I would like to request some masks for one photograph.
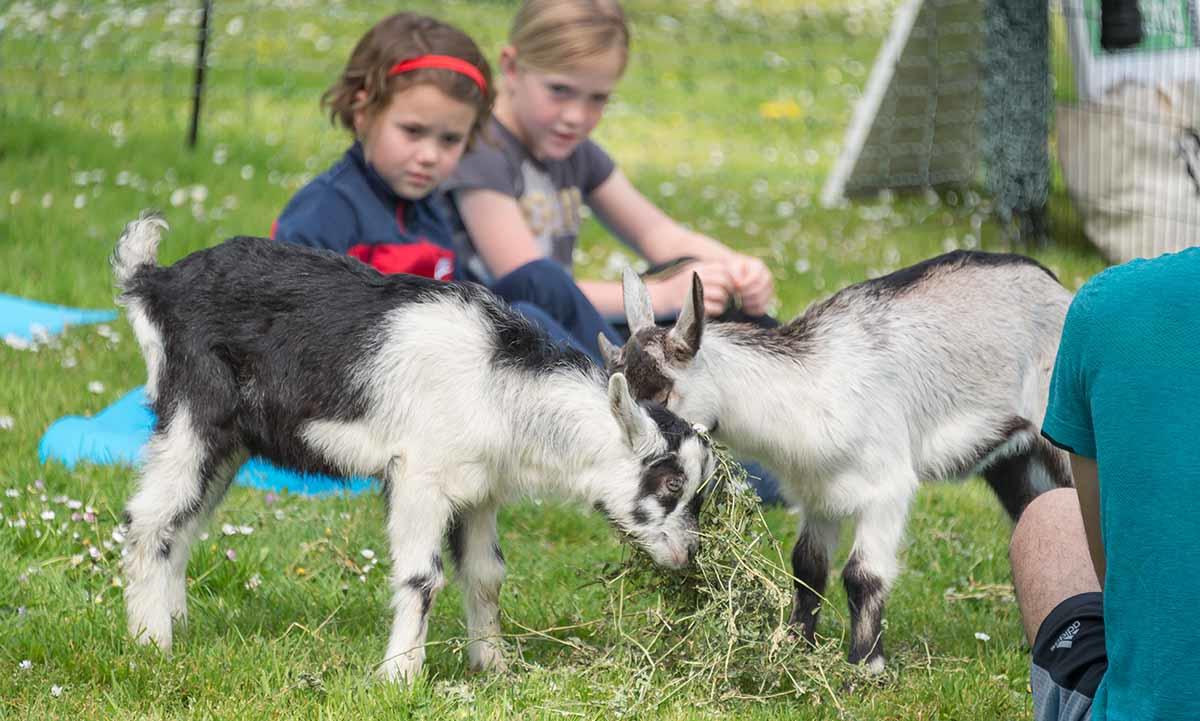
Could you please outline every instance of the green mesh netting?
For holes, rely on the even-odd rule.
[[[1048,145],[1051,98],[1049,47],[1049,10],[1045,0],[987,0],[984,11],[986,42],[984,57],[984,109],[982,123],[982,145],[988,190],[993,196],[997,213],[1017,240],[1039,242],[1047,236],[1046,207],[1050,176]]]

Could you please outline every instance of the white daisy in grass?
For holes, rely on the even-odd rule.
[[[61,696],[64,690],[64,687],[59,685],[52,685],[50,691],[51,696],[57,698]]]
[[[26,659],[19,662],[18,667],[22,670],[30,670],[33,664],[30,659]]]
[[[991,636],[984,632],[978,631],[974,633],[974,637],[978,640],[984,642],[990,641]]]
[[[87,388],[88,391],[94,394],[102,394],[105,390],[105,386],[103,382],[99,381],[92,381],[88,383]]]
[[[14,427],[15,421],[12,416],[4,415],[0,415],[0,430],[10,430]]]
[[[19,336],[10,333],[4,337],[5,344],[16,350],[28,350],[33,346],[30,342]]]

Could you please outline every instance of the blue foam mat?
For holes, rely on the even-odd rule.
[[[48,334],[56,334],[62,331],[66,326],[114,321],[118,314],[116,310],[91,310],[74,308],[33,301],[12,295],[0,294],[0,339],[16,336],[27,341],[33,341],[36,330],[43,329]]]
[[[43,463],[53,459],[71,468],[82,461],[100,464],[136,464],[140,462],[141,452],[154,427],[155,415],[146,403],[144,388],[138,387],[93,417],[67,416],[56,421],[49,427],[39,443],[39,456]],[[307,495],[323,495],[346,491],[356,494],[370,489],[374,483],[369,479],[358,478],[341,480],[321,475],[299,473],[276,466],[260,458],[251,458],[238,472],[234,482],[244,486],[277,492],[282,491]]]

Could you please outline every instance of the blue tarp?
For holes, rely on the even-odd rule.
[[[117,316],[117,310],[88,310],[55,305],[30,300],[15,296],[0,294],[0,339],[15,336],[27,341],[34,340],[35,331],[42,330],[49,335],[61,332],[65,326],[104,322],[114,320]]]
[[[68,416],[55,421],[46,432],[39,443],[39,456],[43,462],[55,459],[72,469],[79,461],[100,464],[137,464],[140,460],[141,452],[154,427],[155,415],[147,405],[143,387],[138,387],[93,417]],[[321,495],[343,491],[358,493],[371,488],[372,480],[358,478],[344,481],[320,475],[298,473],[275,466],[259,458],[251,458],[240,470],[234,481],[241,485],[263,490],[280,491],[309,495]]]

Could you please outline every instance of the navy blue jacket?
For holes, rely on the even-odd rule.
[[[450,227],[441,207],[442,201],[434,195],[413,201],[400,198],[366,161],[361,144],[356,141],[338,162],[301,189],[289,202],[272,227],[271,238],[310,247],[323,248],[355,257],[385,273],[405,272],[443,280],[460,278],[452,243]]]

